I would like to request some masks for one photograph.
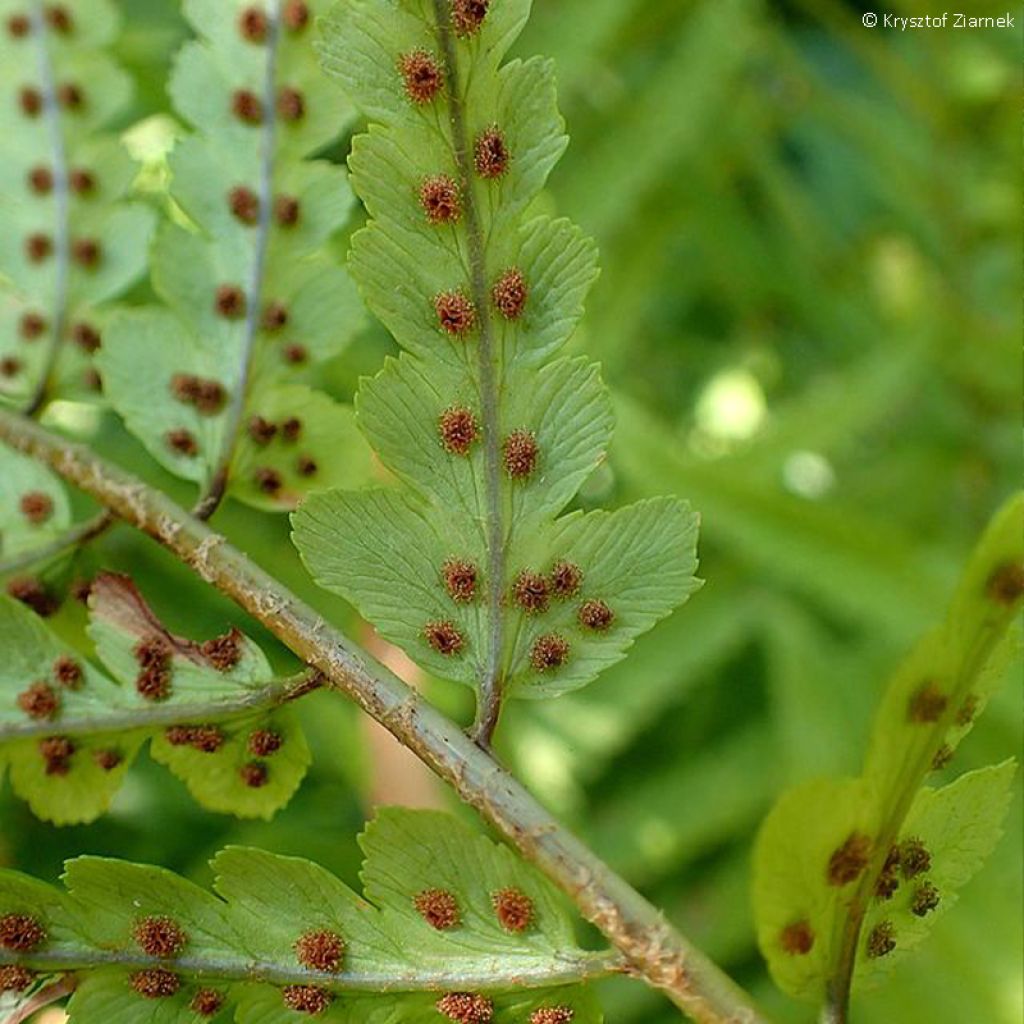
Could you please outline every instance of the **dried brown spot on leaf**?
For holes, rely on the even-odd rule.
[[[809,922],[805,919],[788,924],[780,933],[779,941],[782,948],[788,955],[807,955],[813,947],[815,940],[815,934]]]
[[[826,876],[829,884],[837,887],[846,885],[856,880],[868,866],[873,843],[870,837],[862,833],[855,832],[850,834],[843,844],[832,853],[827,867]]]

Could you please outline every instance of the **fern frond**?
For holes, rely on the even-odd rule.
[[[148,207],[124,200],[134,175],[133,163],[118,139],[103,130],[131,99],[131,80],[105,51],[116,38],[121,22],[111,0],[81,0],[73,5],[45,4],[38,0],[3,0],[0,5],[0,274],[5,280],[0,287],[0,400],[33,411],[52,396],[94,397],[100,385],[92,360],[107,327],[102,304],[122,293],[143,271],[154,218]]]
[[[682,502],[660,499],[616,511],[559,515],[603,457],[613,428],[610,401],[595,364],[557,354],[572,334],[597,271],[595,246],[568,220],[530,215],[529,208],[568,142],[556,106],[553,65],[538,58],[501,63],[530,12],[524,0],[476,3],[416,0],[347,0],[324,22],[323,63],[371,119],[370,131],[355,140],[350,161],[354,184],[372,219],[354,238],[350,265],[366,301],[406,351],[359,390],[359,426],[383,462],[400,478],[400,488],[356,493],[333,492],[312,497],[294,517],[295,541],[316,580],[350,599],[381,633],[430,671],[478,688],[478,737],[488,739],[504,696],[544,697],[581,687],[622,656],[633,640],[695,591],[696,518]]]
[[[80,980],[68,1008],[71,1024],[148,1021],[192,1023],[204,1018],[283,1024],[310,1016],[344,1022],[441,1020],[503,1024],[598,1024],[602,1014],[582,981],[617,969],[615,958],[579,949],[559,896],[533,868],[445,813],[385,809],[362,834],[364,897],[313,863],[236,846],[214,857],[214,895],[163,869],[88,856],[67,863],[64,892],[14,872],[0,872],[0,966],[0,972],[18,970],[26,992],[40,973],[76,972]]]
[[[270,817],[289,800],[304,776],[310,758],[303,732],[285,704],[319,685],[315,676],[276,681],[262,650],[236,630],[199,645],[171,634],[164,628],[127,578],[104,574],[91,585],[89,634],[102,670],[51,632],[35,615],[9,598],[0,598],[0,637],[5,656],[0,671],[0,773],[9,768],[13,789],[39,817],[61,824],[92,821],[106,810],[140,748],[150,740],[150,753],[186,783],[195,798],[208,809],[245,817]]]
[[[1019,613],[1024,597],[1024,496],[1017,495],[999,512],[976,548],[944,623],[926,636],[896,672],[884,696],[874,726],[862,776],[854,778],[820,778],[785,792],[763,825],[755,856],[754,898],[760,944],[776,982],[790,994],[826,1002],[842,1015],[852,984],[868,983],[928,936],[936,920],[955,903],[960,888],[976,873],[1000,837],[1016,766],[1013,760],[967,773],[938,790],[924,785],[929,775],[944,768],[1020,651]]]
[[[334,264],[325,245],[348,219],[353,201],[344,170],[321,160],[305,159],[341,132],[352,117],[319,72],[311,46],[314,19],[324,2],[188,0],[184,12],[200,38],[186,44],[178,56],[169,86],[174,107],[195,130],[170,154],[171,196],[192,224],[164,223],[158,233],[153,259],[153,285],[168,308],[125,311],[113,323],[100,363],[110,401],[163,467],[202,486],[201,515],[211,514],[227,486],[238,500],[269,509],[292,508],[310,486],[361,484],[368,470],[368,453],[355,431],[351,410],[308,388],[310,369],[340,352],[362,323],[361,305],[346,272]]]

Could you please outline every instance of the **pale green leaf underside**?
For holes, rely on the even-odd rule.
[[[63,534],[71,524],[71,513],[67,494],[61,481],[49,470],[33,459],[5,448],[0,451],[0,559],[6,560],[40,548]]]
[[[232,667],[219,671],[198,646],[166,632],[126,580],[100,576],[92,590],[89,630],[102,670],[51,633],[39,618],[9,598],[0,598],[0,638],[5,657],[0,667],[0,771],[8,767],[13,789],[39,817],[61,824],[91,821],[107,809],[144,742],[152,740],[152,754],[186,784],[196,800],[209,809],[245,817],[269,817],[287,803],[304,776],[310,759],[305,737],[288,710],[274,707],[275,682],[263,653],[249,640],[237,634],[238,660]],[[141,690],[137,644],[156,637],[164,640],[170,652],[167,695],[156,699]],[[170,743],[168,730],[176,726],[208,728],[217,739],[201,748],[190,742]],[[249,748],[254,734],[269,732],[278,738],[277,750],[258,756]],[[71,677],[61,672],[62,663],[78,670]],[[252,785],[253,765],[258,766],[258,785]]]
[[[0,913],[31,913],[46,930],[47,939],[20,961],[38,969],[79,969],[82,977],[69,1007],[72,1024],[133,1021],[194,1022],[189,1004],[200,987],[217,991],[225,999],[224,1020],[292,1022],[304,1018],[285,1006],[281,989],[288,985],[316,985],[333,997],[322,1019],[340,1021],[441,1021],[435,1005],[442,992],[471,990],[492,999],[496,1024],[518,1024],[540,1005],[573,1008],[577,1024],[600,1022],[601,1012],[586,989],[573,982],[609,970],[607,958],[584,952],[575,944],[572,925],[557,894],[536,871],[449,815],[386,808],[363,835],[365,899],[314,863],[250,849],[231,847],[214,857],[214,895],[160,868],[88,857],[67,864],[64,893],[14,872],[0,872]],[[146,953],[135,935],[140,920],[169,917],[181,932],[180,949],[162,961]],[[180,987],[173,996],[146,999],[132,989],[131,973],[155,966],[176,973]],[[303,963],[298,940],[312,932],[329,933],[342,943],[334,970]],[[495,908],[495,896],[513,890],[530,911],[525,929],[514,932],[500,926]],[[426,890],[443,890],[456,910],[442,931],[429,925],[416,906]],[[0,964],[14,956],[0,952]]]

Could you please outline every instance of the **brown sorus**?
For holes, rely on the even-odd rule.
[[[449,453],[463,456],[467,455],[473,443],[479,436],[479,426],[475,415],[469,408],[454,406],[445,410],[439,418],[438,428],[442,444]]]
[[[277,111],[282,120],[289,122],[294,122],[302,119],[306,113],[305,99],[302,92],[292,87],[285,86],[280,89],[277,96],[276,105]]]
[[[977,714],[979,706],[979,698],[973,694],[969,694],[963,702],[957,712],[956,719],[957,726],[967,726],[973,721]]]
[[[8,913],[0,916],[0,948],[17,953],[25,953],[37,949],[47,938],[46,930],[37,918],[23,913]]]
[[[540,1007],[533,1011],[529,1019],[529,1024],[570,1024],[574,1020],[575,1014],[573,1009],[564,1005],[559,1005],[548,1007]]]
[[[253,483],[260,492],[270,496],[278,494],[283,486],[283,481],[279,472],[271,467],[258,467],[253,474]]]
[[[132,988],[140,995],[148,999],[168,998],[174,996],[180,989],[181,981],[178,975],[163,968],[151,968],[132,973],[129,977],[129,982]]]
[[[88,170],[80,168],[73,168],[69,173],[68,179],[71,190],[76,194],[80,196],[84,196],[92,193],[95,189],[96,183],[94,174]]]
[[[465,38],[478,32],[487,14],[490,0],[451,0],[451,12],[452,24],[457,36]]]
[[[295,32],[302,30],[308,23],[310,19],[310,9],[305,0],[287,0],[282,11],[282,22],[288,30]]]
[[[291,365],[301,365],[308,361],[308,352],[304,345],[293,343],[286,346],[283,350],[282,354],[285,361]]]
[[[241,11],[238,18],[238,31],[242,38],[251,43],[262,44],[266,40],[268,25],[266,14],[262,8],[254,6],[250,6]]]
[[[416,105],[423,105],[431,102],[443,87],[443,73],[436,59],[426,50],[418,49],[399,57],[398,68],[402,78],[407,97]]]
[[[438,294],[434,300],[434,307],[440,328],[447,334],[458,337],[463,337],[473,330],[476,324],[476,310],[471,300],[460,290],[453,290]]]
[[[247,225],[255,225],[259,217],[259,199],[255,192],[245,186],[239,186],[232,188],[228,194],[228,200],[229,208],[233,216],[241,222]]]
[[[46,737],[38,743],[38,749],[45,763],[45,774],[49,776],[65,776],[69,773],[71,766],[71,758],[75,751],[75,745],[69,738],[61,736]]]
[[[948,698],[941,691],[935,682],[927,681],[918,688],[909,700],[907,708],[907,716],[909,721],[917,723],[933,723],[939,720],[948,705]]]
[[[832,853],[826,871],[827,881],[831,886],[843,886],[855,881],[867,867],[873,845],[870,837],[860,832],[852,832],[842,845]]]
[[[1024,566],[1016,563],[1005,563],[995,569],[988,579],[986,586],[986,591],[991,598],[1001,604],[1011,605],[1024,595]]]
[[[532,646],[530,656],[531,664],[535,670],[541,673],[551,671],[563,665],[568,658],[570,649],[568,641],[558,634],[547,634],[538,638]]]
[[[454,623],[448,620],[428,622],[423,629],[423,636],[430,647],[438,653],[445,656],[455,656],[461,652],[465,644],[464,636]]]
[[[223,732],[217,725],[204,725],[191,728],[188,742],[191,747],[200,753],[216,753],[223,745],[226,739]]]
[[[932,759],[931,768],[934,771],[938,771],[947,766],[953,758],[953,750],[949,745],[944,743],[936,751]]]
[[[280,330],[288,323],[288,313],[287,308],[282,302],[274,301],[267,304],[263,311],[262,320],[262,325],[265,330],[270,331]]]
[[[27,576],[21,576],[8,581],[6,585],[6,591],[9,596],[30,608],[41,617],[45,618],[51,615],[58,609],[59,603],[55,597],[38,578]]]
[[[133,931],[134,940],[147,956],[163,959],[175,958],[183,950],[187,943],[187,935],[174,920],[166,916],[147,916],[136,921]]]
[[[615,613],[603,600],[591,599],[582,604],[578,613],[578,620],[584,628],[597,632],[605,632],[611,627],[615,618]]]
[[[241,646],[243,635],[237,628],[232,627],[228,632],[204,642],[201,647],[201,652],[215,669],[221,672],[228,672],[236,666],[241,658],[242,650]]]
[[[54,4],[48,6],[45,11],[45,18],[48,25],[55,31],[61,34],[69,34],[73,28],[73,23],[72,18],[66,7],[60,4]]]
[[[413,905],[416,910],[430,926],[438,930],[447,930],[458,926],[461,918],[457,900],[451,892],[443,889],[432,888],[421,891],[413,897]]]
[[[458,1024],[489,1024],[493,1017],[493,1002],[482,994],[462,992],[450,992],[438,999],[435,1006],[439,1013]]]
[[[0,360],[0,375],[8,378],[13,377],[19,373],[23,365],[20,359],[11,356],[7,356]]]
[[[507,887],[491,894],[492,905],[500,925],[505,930],[514,933],[520,933],[529,928],[534,919],[534,905],[532,899],[516,887]]]
[[[450,558],[442,565],[442,577],[446,589],[450,597],[457,603],[468,603],[475,599],[478,580],[478,569],[474,563],[464,559]]]
[[[280,750],[284,742],[283,738],[278,732],[268,729],[258,729],[250,733],[247,742],[247,750],[256,757],[268,757]]]
[[[564,600],[572,598],[578,593],[583,581],[583,574],[579,567],[572,563],[562,560],[555,563],[551,571],[552,594],[557,598]]]
[[[524,275],[518,268],[513,267],[506,270],[495,282],[491,291],[491,299],[494,305],[503,318],[509,321],[517,320],[522,314],[529,294]]]
[[[800,920],[789,924],[782,929],[779,938],[780,945],[785,953],[792,955],[807,955],[813,947],[815,940],[815,934],[807,920]]]
[[[276,425],[259,415],[255,415],[248,420],[247,428],[247,432],[251,440],[256,444],[262,447],[270,443],[276,434],[278,429]]]
[[[294,226],[298,222],[300,214],[300,204],[298,198],[288,195],[278,195],[274,201],[274,215],[279,226],[286,227]]]
[[[486,179],[496,179],[502,177],[508,169],[509,155],[504,133],[496,125],[492,125],[479,135],[474,145],[474,163],[477,174]]]
[[[539,450],[535,436],[532,432],[525,430],[515,430],[506,437],[502,446],[502,453],[505,470],[508,476],[513,479],[526,479],[534,472],[539,454]]]
[[[77,110],[81,109],[85,101],[84,93],[80,86],[75,83],[66,82],[60,84],[57,89],[56,94],[59,105],[68,110]]]
[[[195,732],[195,727],[189,726],[177,725],[166,728],[164,735],[169,744],[176,747],[190,745]]]
[[[219,1012],[225,1001],[224,995],[216,990],[208,988],[203,988],[196,992],[189,1004],[191,1010],[201,1016],[211,1017]]]
[[[51,255],[53,248],[52,238],[44,233],[36,232],[27,236],[25,240],[25,252],[29,262],[40,263]]]
[[[869,958],[875,959],[886,956],[896,948],[894,928],[890,921],[883,921],[874,927],[867,937],[866,946],[866,951]]]
[[[318,464],[313,458],[307,455],[301,455],[296,462],[296,471],[299,476],[307,478],[315,475],[318,470]]]
[[[311,970],[333,973],[337,973],[342,965],[346,945],[340,935],[329,929],[318,929],[306,932],[294,943],[295,956],[301,964]]]
[[[47,682],[38,681],[33,683],[17,695],[16,702],[19,708],[32,719],[43,720],[52,719],[58,712],[60,705],[60,696]]]
[[[911,900],[911,911],[915,916],[923,917],[937,909],[940,902],[940,895],[938,889],[930,883],[925,883],[916,890]]]
[[[22,14],[16,14],[11,16],[7,20],[6,25],[9,35],[15,38],[23,38],[31,31],[31,23],[28,17]]]
[[[420,203],[430,224],[454,223],[458,221],[462,215],[461,194],[458,184],[449,175],[439,175],[425,179],[421,185],[419,195]]]
[[[53,513],[53,502],[50,496],[40,491],[30,491],[22,495],[19,501],[19,508],[24,518],[34,525],[39,525],[49,520]]]
[[[28,188],[33,192],[40,195],[48,194],[52,191],[54,182],[52,171],[47,167],[39,165],[30,169],[27,176]]]
[[[34,972],[18,965],[0,966],[0,993],[10,992],[21,993],[30,987],[35,977]]]
[[[86,269],[94,269],[98,266],[102,256],[102,250],[100,242],[93,238],[81,238],[73,241],[71,249],[71,255],[74,262]]]
[[[282,988],[282,996],[285,1006],[292,1010],[310,1015],[318,1015],[327,1009],[333,1001],[333,996],[328,990],[314,985],[289,985]]]
[[[170,695],[171,683],[171,650],[166,641],[157,634],[140,640],[134,648],[134,654],[140,670],[135,683],[137,692],[145,699],[155,701],[166,699]]]
[[[515,602],[519,607],[528,613],[533,614],[542,613],[548,609],[550,597],[550,587],[548,579],[541,574],[523,570],[518,573],[512,586],[512,595]]]
[[[38,116],[42,108],[43,102],[42,94],[36,89],[30,86],[22,86],[19,91],[18,98],[20,108],[25,115],[33,118]]]
[[[217,289],[215,295],[215,311],[221,316],[227,319],[239,319],[245,316],[247,307],[247,299],[244,291],[240,286],[229,284],[220,284]]]
[[[29,341],[34,340],[42,336],[47,329],[48,325],[47,321],[41,314],[32,311],[28,311],[21,315],[19,322],[19,333],[22,339]]]
[[[93,757],[94,761],[103,771],[110,772],[119,766],[123,761],[123,756],[117,751],[112,749],[94,750]]]
[[[249,788],[257,789],[261,788],[267,784],[269,780],[269,771],[266,765],[261,762],[255,761],[246,764],[240,769],[239,774],[244,784]]]
[[[192,432],[184,428],[179,428],[167,432],[165,436],[166,443],[172,451],[189,458],[197,457],[199,450],[198,441]]]
[[[899,853],[901,867],[904,878],[909,880],[929,871],[931,867],[931,856],[924,844],[919,838],[913,837],[900,842]]]
[[[262,122],[264,117],[263,104],[257,95],[249,89],[239,89],[232,94],[231,107],[232,112],[236,118],[246,124],[256,125]]]
[[[62,655],[53,662],[53,673],[56,680],[60,685],[68,689],[77,690],[83,681],[83,671],[81,665],[70,656]]]
[[[875,897],[881,901],[887,901],[894,896],[899,887],[898,873],[900,865],[900,852],[898,846],[892,846],[877,880],[875,886]]]
[[[281,423],[280,427],[282,439],[286,442],[294,443],[302,436],[303,426],[302,420],[297,417],[292,416],[287,418]]]
[[[72,338],[75,344],[83,351],[89,354],[93,353],[101,347],[102,339],[98,331],[89,324],[84,322],[77,322],[72,329]]]

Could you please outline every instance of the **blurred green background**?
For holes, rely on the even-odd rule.
[[[810,1021],[815,1013],[774,993],[754,944],[748,893],[750,849],[757,825],[782,787],[820,772],[857,771],[871,714],[888,672],[918,634],[941,614],[964,556],[990,513],[1021,477],[1020,29],[887,31],[862,27],[861,12],[943,13],[938,2],[889,0],[885,8],[826,0],[535,0],[535,16],[516,50],[554,56],[572,142],[543,202],[576,220],[601,243],[603,273],[574,346],[600,360],[617,397],[618,433],[610,461],[586,484],[581,503],[613,505],[644,495],[677,492],[702,512],[702,592],[590,689],[553,703],[511,707],[502,725],[501,751],[535,792],[757,996],[779,1022]],[[449,800],[368,733],[351,706],[319,694],[300,708],[315,751],[315,768],[292,804],[268,825],[202,813],[168,772],[142,762],[109,815],[90,827],[56,830],[35,821],[6,792],[0,795],[0,863],[53,879],[63,858],[87,851],[155,862],[206,880],[208,854],[230,841],[313,857],[354,883],[359,861],[354,840],[375,798]],[[858,1022],[1019,1024],[1024,1008],[1021,979],[1022,819],[1019,785],[1006,838],[927,945],[881,989],[856,999]],[[273,644],[149,543],[120,529],[82,559],[131,570],[172,628],[205,636],[232,620]],[[122,0],[128,28],[119,53],[139,79],[138,101],[123,127],[166,109],[163,76],[185,29],[172,0]],[[228,507],[222,528],[346,629],[361,631],[342,602],[313,591],[285,541],[286,521]],[[1022,746],[1018,671],[946,773],[1000,760]],[[104,452],[187,500],[181,484],[159,474],[112,420],[79,415],[78,424]],[[615,981],[603,986],[611,1024],[678,1020],[670,1006],[640,984]],[[329,370],[325,386],[347,396],[392,347],[378,327]],[[430,697],[463,720],[472,713],[467,692],[427,681]],[[69,608],[57,622],[72,631],[81,612]],[[1004,13],[998,5],[974,1],[971,13]]]

